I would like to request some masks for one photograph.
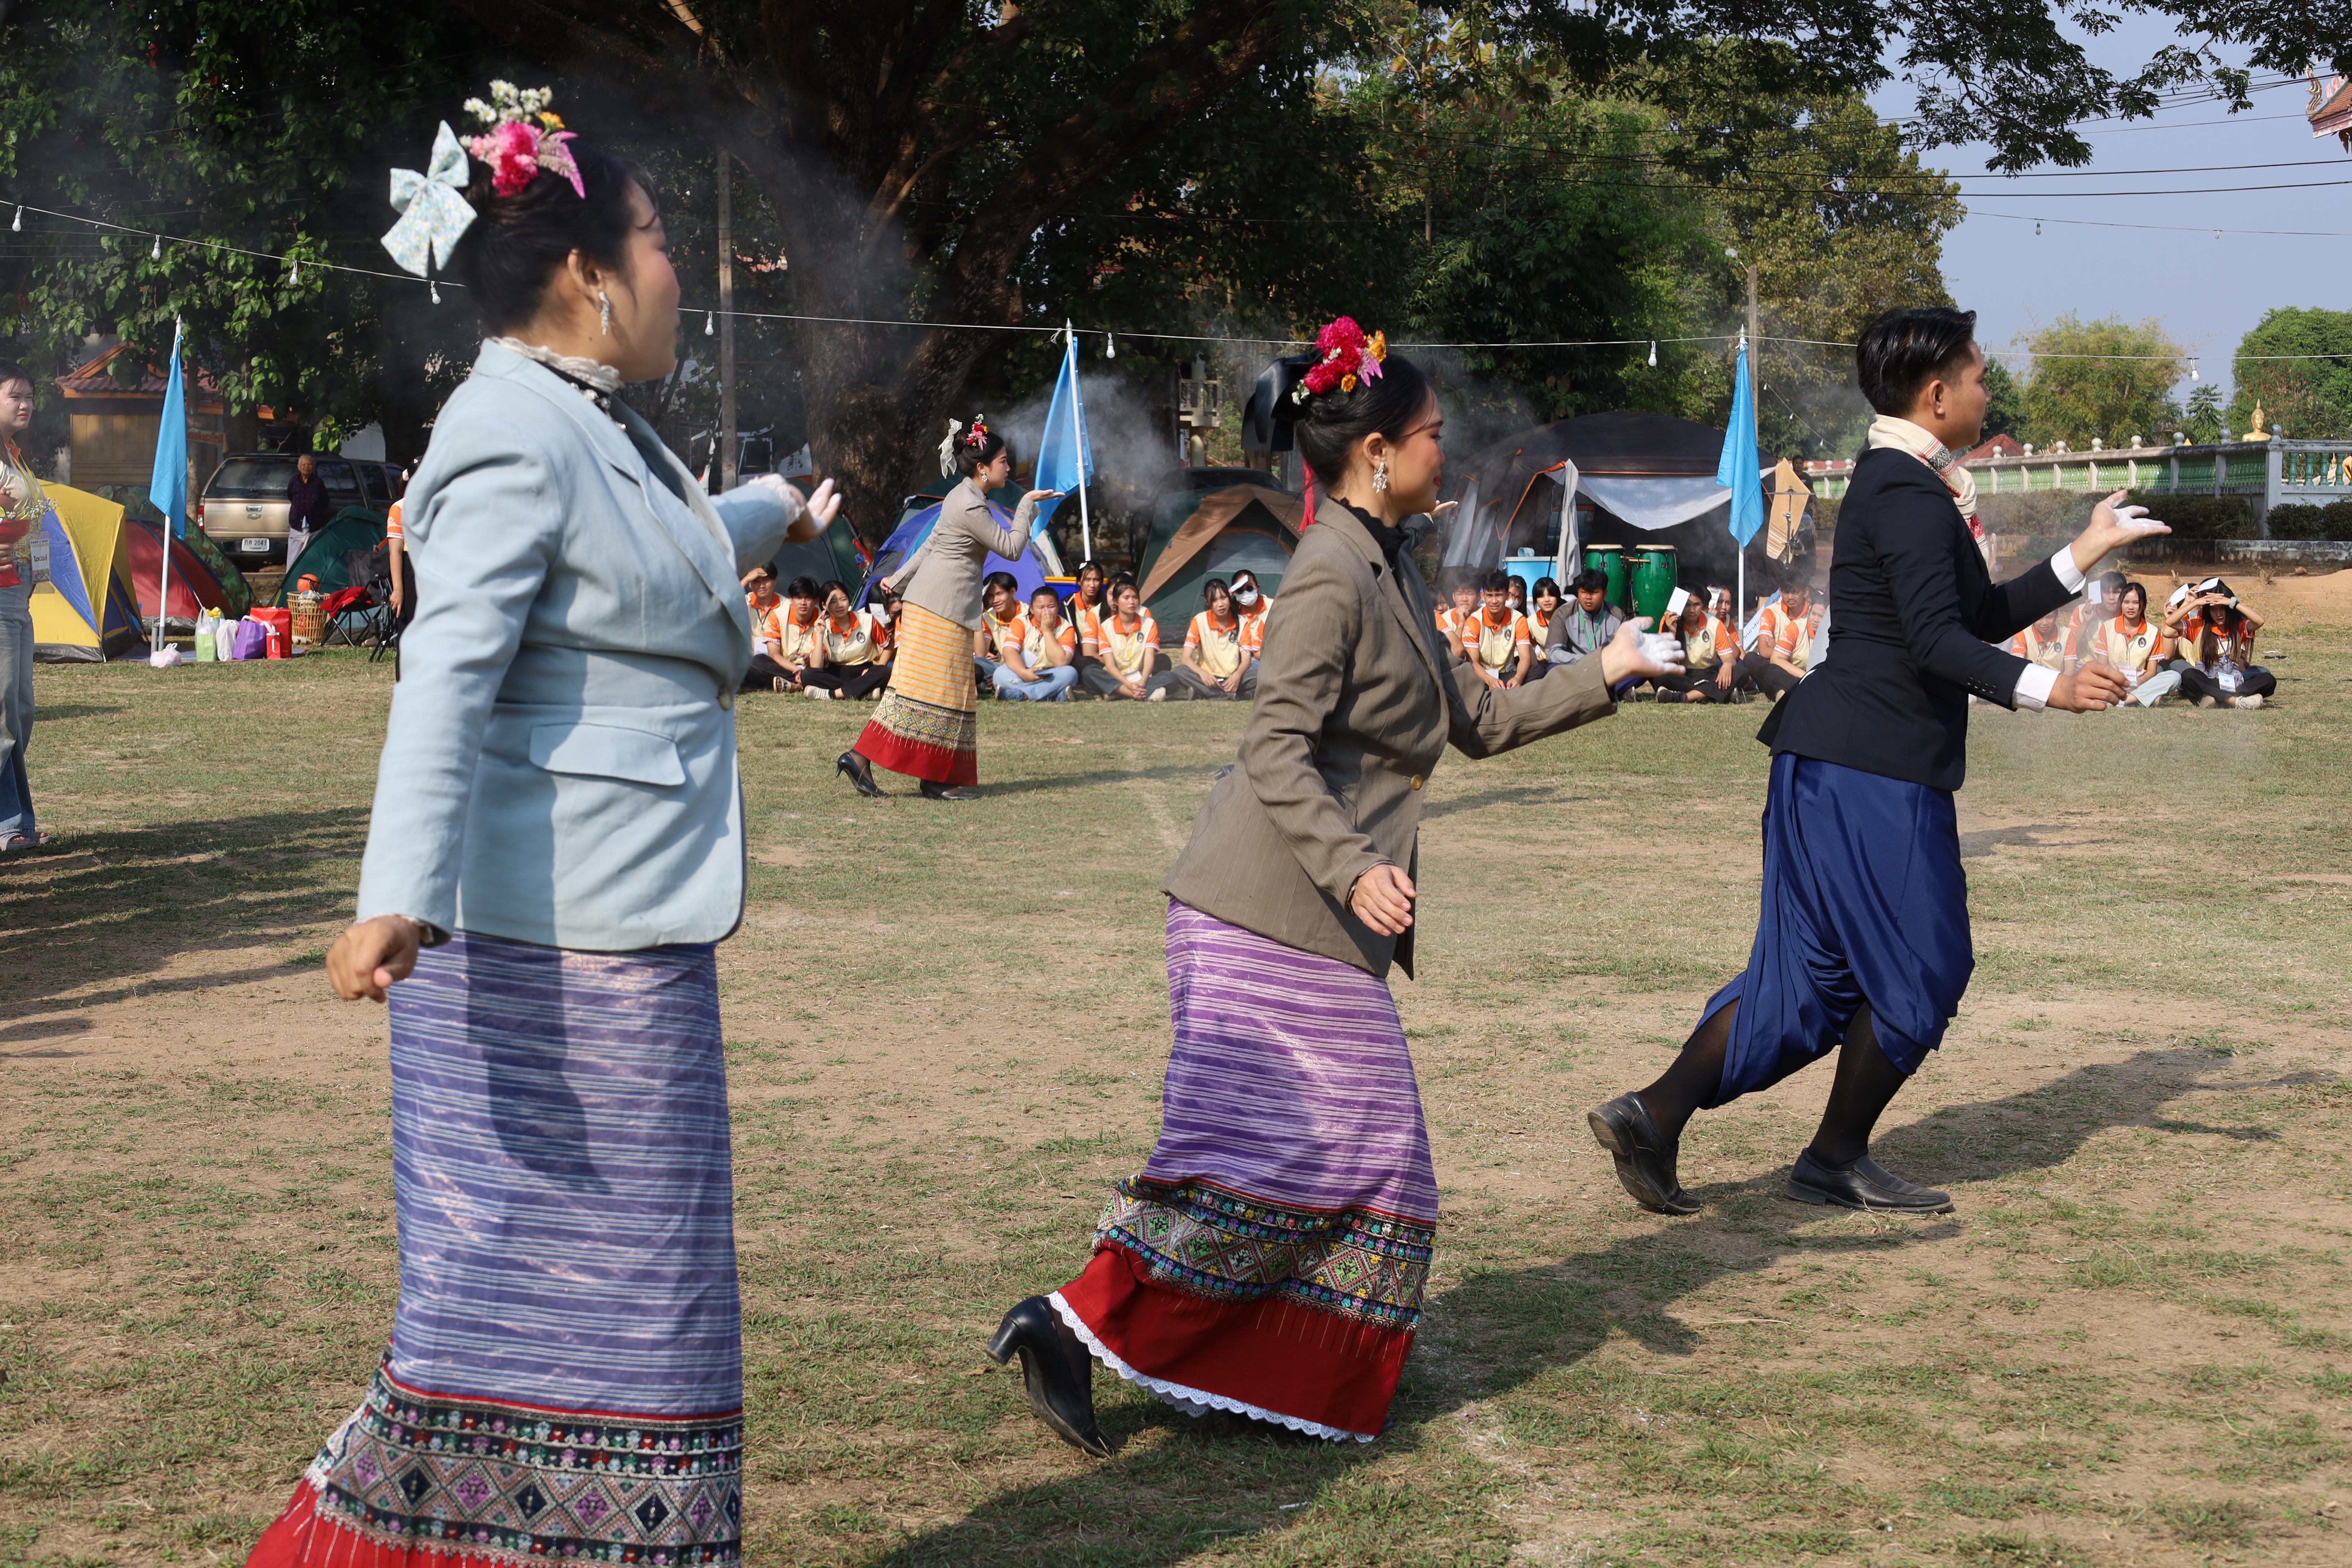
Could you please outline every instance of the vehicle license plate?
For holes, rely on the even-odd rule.
[[[244,538],[239,541],[239,552],[247,553],[266,553],[270,548],[271,541],[267,538]]]

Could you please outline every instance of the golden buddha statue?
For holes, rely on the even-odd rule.
[[[2248,441],[2259,441],[2271,439],[2266,425],[2263,406],[2258,400],[2254,408],[2251,428],[2242,438]]]

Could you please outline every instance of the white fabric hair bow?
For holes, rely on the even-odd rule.
[[[478,216],[461,194],[468,179],[467,153],[446,121],[438,125],[426,173],[394,168],[390,177],[390,201],[404,215],[381,241],[397,264],[408,272],[426,277],[428,249],[434,267],[445,268],[455,245]]]
[[[956,440],[963,427],[960,422],[951,418],[947,421],[947,434],[939,447],[940,470],[942,477],[953,477],[958,471],[956,458]]]

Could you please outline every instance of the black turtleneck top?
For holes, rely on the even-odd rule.
[[[1408,537],[1404,529],[1388,524],[1349,502],[1333,496],[1335,501],[1348,510],[1364,526],[1379,546],[1391,570],[1395,571],[1400,553],[1408,546]]]

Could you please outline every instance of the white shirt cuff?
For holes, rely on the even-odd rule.
[[[2014,691],[2015,706],[2021,710],[2040,710],[2045,709],[2059,673],[2042,665],[2030,663],[2020,677]]]
[[[2075,567],[2072,552],[2072,545],[2061,547],[2050,559],[2052,568],[2070,595],[2078,594],[2084,589],[2087,580],[2086,574]]]

